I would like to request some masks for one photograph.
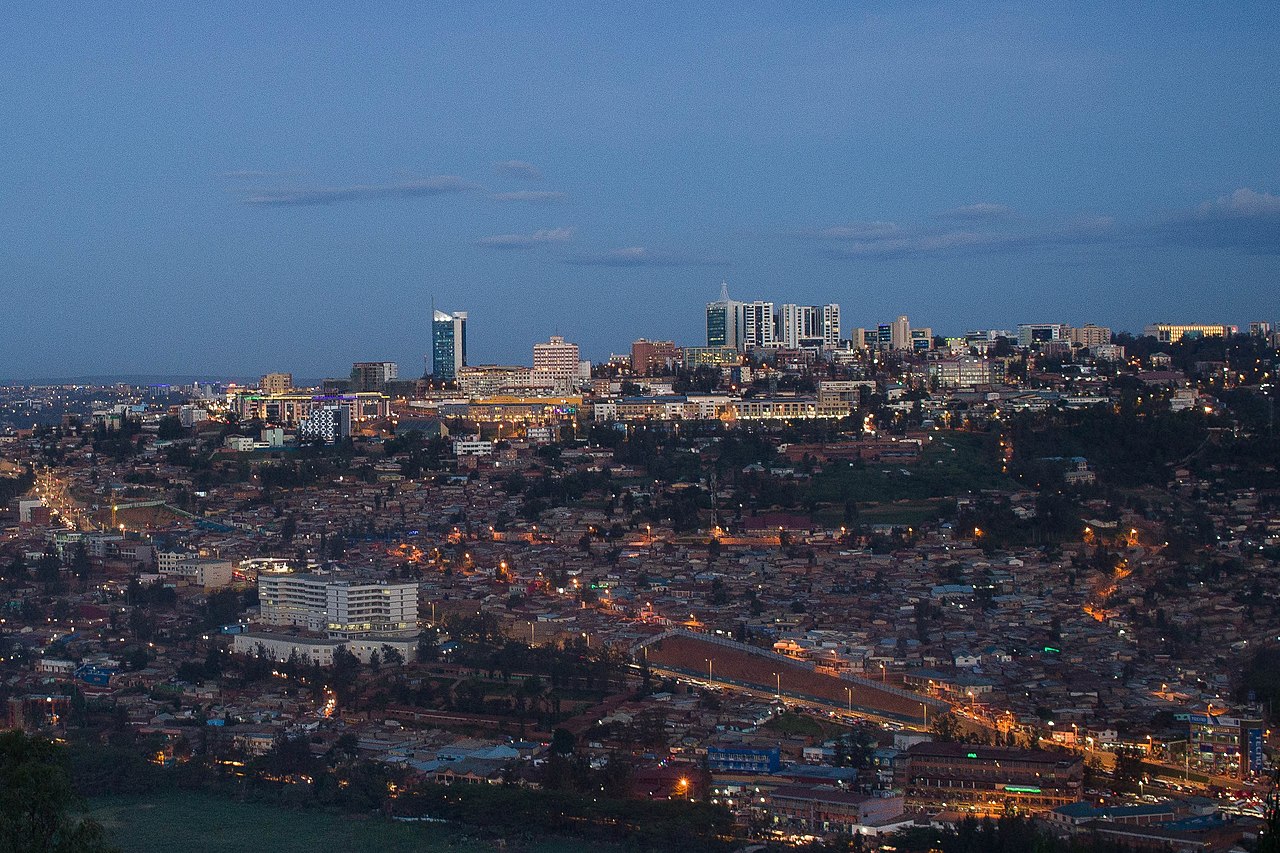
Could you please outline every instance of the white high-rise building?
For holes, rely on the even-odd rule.
[[[790,349],[821,347],[836,348],[840,339],[840,309],[838,304],[814,306],[782,304],[778,316],[777,335],[783,346]]]
[[[823,340],[823,347],[829,349],[835,349],[839,347],[841,339],[841,321],[840,308],[838,304],[833,303],[822,306],[823,316],[822,320]]]
[[[757,301],[739,304],[741,308],[743,349],[775,347],[778,343],[776,335],[774,306],[772,302]]]

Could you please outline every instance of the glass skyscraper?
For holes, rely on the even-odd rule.
[[[435,310],[432,325],[432,374],[437,379],[451,381],[455,380],[459,369],[466,364],[466,330],[467,312],[447,313]]]

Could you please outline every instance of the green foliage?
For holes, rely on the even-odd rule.
[[[624,840],[632,847],[647,850],[728,850],[728,844],[722,839],[732,830],[733,818],[726,809],[706,803],[682,801],[641,801],[582,796],[562,791],[529,790],[513,786],[465,785],[446,786],[428,785],[395,803],[396,814],[432,816],[460,822],[513,841],[547,834],[566,835],[606,842]]]
[[[50,741],[27,736],[18,730],[0,733],[0,849],[9,853],[104,853],[112,849],[104,842],[102,828],[94,821],[72,818],[68,812],[77,801],[66,768],[65,752]]]

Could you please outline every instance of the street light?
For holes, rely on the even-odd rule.
[[[852,692],[851,687],[846,686],[845,688],[847,696],[848,706],[848,712],[852,715]]]
[[[776,694],[779,699],[781,698],[780,681],[780,673],[774,672],[776,683]]]

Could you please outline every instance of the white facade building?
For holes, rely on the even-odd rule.
[[[259,575],[258,584],[262,622],[269,625],[292,626],[344,638],[369,634],[395,634],[417,630],[417,584],[343,580],[316,574],[283,573]]]

